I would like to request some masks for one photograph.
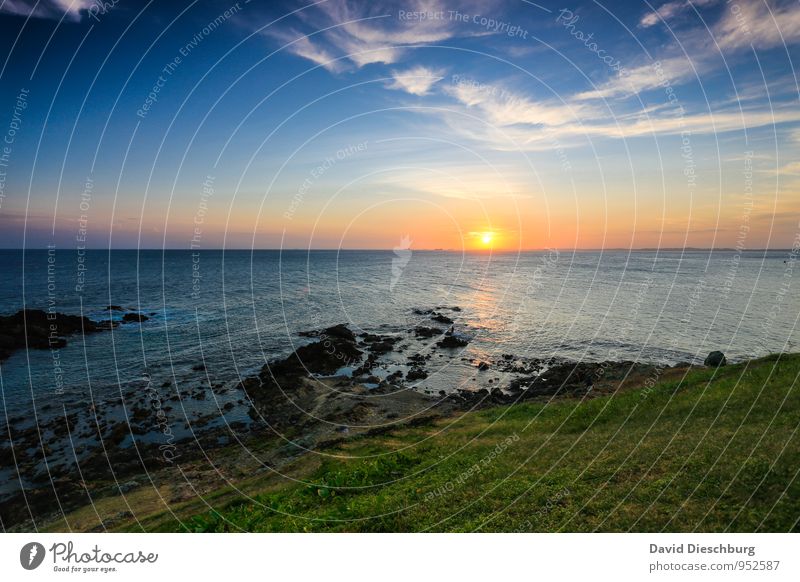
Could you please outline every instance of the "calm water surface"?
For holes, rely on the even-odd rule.
[[[193,255],[190,251],[88,251],[84,284],[81,290],[76,251],[57,251],[48,279],[48,252],[0,251],[4,274],[0,282],[0,312],[12,313],[23,307],[46,308],[53,299],[58,311],[102,319],[109,317],[105,306],[112,303],[153,315],[145,324],[126,324],[110,332],[75,338],[59,352],[64,396],[118,390],[121,385],[148,372],[155,380],[194,381],[197,363],[204,360],[212,377],[226,383],[259,370],[266,360],[289,353],[300,340],[296,332],[343,322],[365,331],[402,331],[415,323],[414,309],[458,305],[462,310],[457,326],[475,338],[464,355],[478,357],[507,353],[534,358],[557,357],[579,360],[625,359],[670,362],[700,360],[712,349],[721,349],[733,360],[797,348],[800,303],[787,252],[542,252],[515,254],[469,254],[413,251],[407,261],[390,251],[256,251],[209,251]],[[31,394],[51,394],[57,389],[52,356],[46,351],[19,352],[1,365],[5,406],[11,410],[30,401]]]

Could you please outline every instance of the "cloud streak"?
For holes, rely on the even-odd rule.
[[[94,0],[38,0],[5,0],[0,7],[0,13],[4,13],[28,17],[59,20],[63,17],[68,20],[76,22],[82,19],[82,12],[87,10],[94,4]]]
[[[800,4],[794,3],[772,7],[762,0],[740,0],[735,3],[724,3],[721,7],[721,16],[709,29],[699,26],[686,30],[671,29],[676,38],[657,58],[660,62],[665,77],[674,85],[685,83],[718,69],[723,61],[751,49],[765,50],[800,43]],[[604,99],[629,96],[658,87],[661,81],[654,73],[652,63],[643,63],[580,95],[584,99]],[[647,28],[663,21],[674,20],[680,15],[698,7],[720,3],[715,0],[670,2],[641,17],[640,26]]]
[[[332,58],[340,58],[344,69],[344,62],[356,68],[378,63],[388,65],[398,63],[409,48],[442,42],[452,38],[458,34],[457,22],[445,19],[420,19],[416,20],[399,18],[397,6],[383,2],[359,2],[344,0],[330,0],[317,6],[298,12],[297,16],[307,31],[296,36],[310,35],[316,31],[322,31],[287,49],[294,54],[318,64],[326,63]],[[436,12],[445,10],[446,5],[438,0],[412,0],[402,5],[402,13]],[[269,31],[266,33],[285,41],[287,35]],[[484,10],[492,8],[483,3]]]
[[[321,66],[330,72],[336,73],[343,69],[343,62],[323,47],[313,43],[307,36],[294,30],[290,29],[285,31],[277,29],[268,31],[268,35],[283,43],[286,50],[317,65]]]
[[[712,111],[688,112],[682,110],[680,115],[671,107],[656,107],[643,111],[617,115],[607,108],[593,105],[580,98],[567,99],[563,101],[536,100],[498,86],[473,83],[467,84],[462,83],[445,87],[442,91],[456,102],[443,113],[436,111],[436,115],[442,117],[449,127],[461,137],[484,143],[493,149],[511,151],[518,149],[525,151],[536,151],[552,149],[555,143],[565,146],[584,145],[588,139],[628,139],[650,136],[680,135],[683,131],[693,134],[716,134],[800,121],[800,111],[792,102],[769,108],[760,107],[716,109]]]

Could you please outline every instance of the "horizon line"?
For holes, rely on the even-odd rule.
[[[793,251],[791,247],[769,247],[738,249],[733,247],[562,247],[542,247],[538,248],[516,249],[501,248],[497,249],[481,249],[423,248],[419,249],[409,248],[413,252],[485,253],[542,252],[552,251],[571,252],[627,251],[631,252],[656,251],[734,251],[738,252]],[[178,247],[102,247],[79,249],[71,247],[60,247],[0,247],[0,251],[41,251],[52,250],[115,251],[173,251],[196,252],[232,251],[267,252],[334,252],[393,252],[394,248],[336,248],[332,247],[318,248],[262,248],[220,247],[197,249]]]

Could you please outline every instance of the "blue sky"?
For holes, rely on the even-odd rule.
[[[78,228],[85,228],[87,246],[189,248],[193,234],[198,247],[390,248],[407,233],[418,248],[474,248],[488,231],[496,248],[705,246],[790,247],[797,235],[800,216],[800,111],[795,70],[800,39],[800,3],[757,0],[641,2],[344,2],[120,2],[0,0],[0,134],[11,139],[0,175],[0,246],[76,248]]]

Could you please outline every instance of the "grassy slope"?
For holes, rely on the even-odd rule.
[[[420,427],[401,428],[384,435],[352,439],[326,452],[329,457],[302,460],[293,474],[311,484],[293,482],[274,475],[262,475],[239,484],[250,499],[228,488],[165,512],[156,513],[122,528],[132,531],[412,531],[628,531],[797,531],[800,514],[800,434],[800,398],[797,384],[800,356],[783,354],[715,370],[693,369],[684,377],[659,381],[655,386],[582,401],[525,404],[483,410]]]

